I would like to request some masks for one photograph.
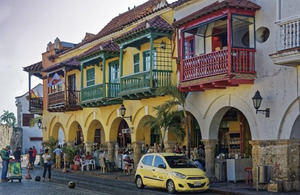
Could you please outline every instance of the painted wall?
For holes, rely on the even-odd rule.
[[[269,10],[276,10],[277,6],[276,1],[270,0],[256,0],[255,2],[262,7],[256,14],[255,18],[256,22],[255,28],[257,29],[262,26],[267,27],[270,31],[270,37],[266,42],[262,43],[256,42],[256,67],[257,77],[253,85],[241,85],[237,87],[228,87],[227,89],[211,90],[207,90],[203,92],[196,92],[190,93],[187,102],[189,109],[197,119],[201,129],[202,135],[204,139],[213,139],[217,138],[217,134],[218,122],[225,112],[226,107],[234,107],[243,112],[249,123],[253,140],[261,140],[288,139],[290,138],[292,127],[299,113],[299,102],[297,99],[299,96],[299,68],[275,65],[268,55],[276,52],[276,39],[279,32],[275,14]],[[198,1],[194,4],[178,8],[179,10],[175,10],[175,18],[179,19],[212,2],[208,0],[206,1]],[[252,103],[252,98],[256,90],[260,91],[263,98],[261,109],[270,108],[271,110],[270,118],[265,118],[264,114],[256,114],[255,110]],[[300,2],[292,1],[281,1],[287,4],[282,7],[300,7]],[[298,15],[298,12],[288,8],[290,17]]]

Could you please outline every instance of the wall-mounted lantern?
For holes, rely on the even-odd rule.
[[[259,110],[260,107],[263,99],[261,96],[259,91],[257,90],[253,98],[252,97],[254,108],[256,109],[256,113],[260,112],[265,113],[265,117],[268,118],[270,117],[270,108],[266,108],[265,110]]]
[[[132,122],[132,116],[125,116],[126,112],[126,109],[124,105],[122,104],[119,110],[122,117],[123,118],[129,118],[130,122]]]

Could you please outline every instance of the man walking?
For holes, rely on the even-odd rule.
[[[34,145],[33,147],[33,153],[32,158],[33,156],[33,161],[32,166],[34,167],[35,162],[37,154],[37,151]]]
[[[1,180],[2,184],[3,182],[7,182],[7,176],[8,168],[9,158],[9,154],[10,146],[8,145],[3,149],[1,150],[2,166],[2,171]]]
[[[55,154],[56,158],[56,168],[61,168],[61,159],[62,149],[61,151],[59,144],[58,147],[52,152]]]

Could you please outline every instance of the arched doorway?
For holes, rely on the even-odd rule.
[[[251,156],[252,148],[249,142],[251,139],[251,134],[249,125],[247,120],[241,111],[234,108],[230,108],[224,115],[219,126],[218,137],[218,143],[216,149],[216,155],[225,155],[226,158],[236,158],[247,157]]]
[[[299,115],[293,125],[291,134],[290,139],[300,139],[300,117]]]
[[[196,147],[198,147],[203,144],[202,143],[201,141],[202,139],[201,130],[200,132],[200,127],[197,120],[196,119],[190,112],[188,112],[188,116],[189,126],[191,129],[191,149],[192,149]],[[187,138],[187,134],[186,132],[186,136]]]
[[[237,174],[243,175],[238,179],[244,180],[246,176],[245,168],[252,167],[252,159],[250,158],[252,155],[252,146],[250,145],[250,141],[252,137],[249,124],[247,119],[243,113],[239,109],[232,107],[223,107],[215,113],[210,123],[210,129],[209,134],[212,139],[204,140],[205,148],[206,173],[210,177],[214,177],[220,181],[237,181],[233,178],[238,178]]]
[[[57,139],[59,144],[63,144],[65,141],[65,135],[63,127],[61,124],[61,122],[60,124],[59,122],[55,124],[52,129],[50,133],[50,137],[53,137],[56,141]]]
[[[127,144],[131,144],[131,130],[130,130],[128,125],[126,121],[127,120],[121,119],[118,129],[117,140],[118,146],[121,148],[125,148],[129,145]]]
[[[84,137],[82,129],[80,124],[76,121],[74,121],[71,125],[69,131],[68,141],[74,143],[74,145],[80,145],[84,143]]]
[[[100,147],[100,146],[105,144],[105,134],[104,129],[102,125],[98,120],[95,120],[91,122],[88,129],[86,141],[89,142],[93,143],[94,147]]]

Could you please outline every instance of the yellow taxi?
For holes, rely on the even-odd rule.
[[[143,155],[143,156],[138,164],[135,176],[135,181],[137,188],[141,189],[145,186],[161,188],[165,188],[170,193],[180,192],[185,191],[206,191],[209,187],[209,180],[201,169],[197,168],[193,162],[187,159],[184,155],[169,153],[151,153]]]

